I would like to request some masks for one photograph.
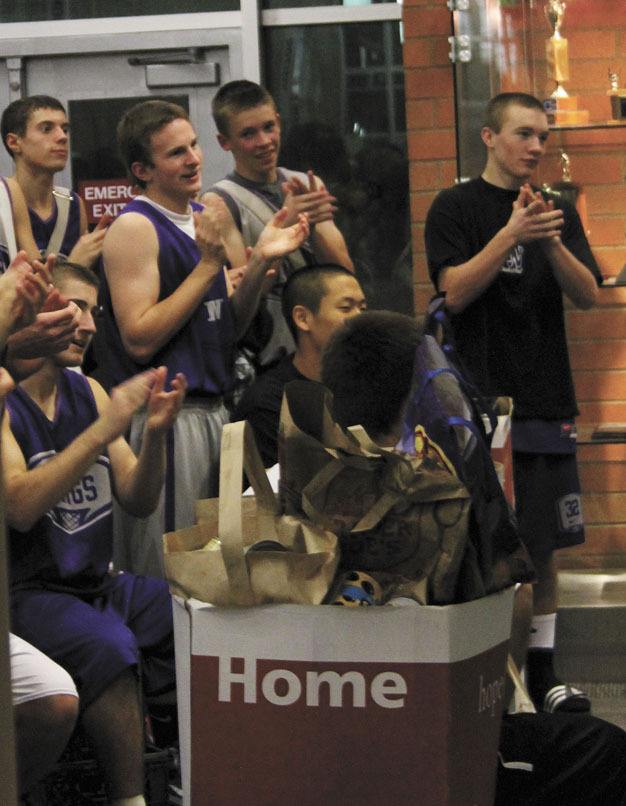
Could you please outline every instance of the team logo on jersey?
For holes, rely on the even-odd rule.
[[[207,312],[207,318],[209,322],[221,321],[222,306],[223,300],[221,297],[216,299],[212,299],[204,302]]]
[[[77,532],[111,514],[111,492],[108,457],[101,455],[79,481],[47,515],[58,528],[69,534]],[[50,458],[55,454],[51,452],[46,458]]]
[[[509,254],[501,268],[501,272],[512,274],[521,274],[523,271],[523,261],[524,249],[523,245],[517,245]]]
[[[55,508],[56,522],[65,532],[74,532],[86,523],[90,510],[86,508],[74,511],[57,507]]]

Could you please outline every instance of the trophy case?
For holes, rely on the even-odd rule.
[[[543,100],[552,128],[548,150],[535,181],[575,200],[603,274],[608,278],[617,277],[626,263],[626,190],[624,185],[626,130],[626,2],[622,0],[449,0],[453,11],[453,32],[451,52],[455,72],[458,178],[469,178],[482,172],[485,151],[480,139],[483,109],[490,96],[503,91],[526,91]]]

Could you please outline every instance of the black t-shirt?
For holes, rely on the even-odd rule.
[[[457,350],[471,377],[484,394],[514,397],[516,417],[522,419],[538,418],[550,420],[574,417],[577,411],[565,333],[562,293],[541,246],[537,242],[515,246],[501,267],[499,275],[481,296],[452,318]],[[443,191],[436,198],[427,216],[425,236],[430,276],[436,287],[439,274],[444,268],[462,264],[480,252],[509,220],[518,191],[503,190],[479,178]],[[564,200],[556,203],[564,210],[563,244],[594,273],[599,284],[602,279],[575,208]]]
[[[278,460],[277,447],[281,402],[285,385],[292,380],[307,380],[293,365],[293,356],[289,356],[280,361],[276,366],[266,371],[247,389],[232,415],[232,421],[247,420],[252,426],[259,451],[265,467],[272,467]]]

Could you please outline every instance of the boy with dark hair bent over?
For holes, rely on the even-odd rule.
[[[518,713],[503,715],[498,758],[495,806],[623,806],[626,798],[626,733],[616,726],[585,714],[553,713]],[[415,352],[422,338],[420,326],[412,319],[399,313],[371,311],[349,320],[333,335],[322,358],[321,380],[333,394],[333,410],[336,421],[344,427],[361,424],[378,444],[394,448],[401,438],[404,410],[411,390]],[[532,597],[524,584],[517,591],[510,650],[518,664],[524,659]]]

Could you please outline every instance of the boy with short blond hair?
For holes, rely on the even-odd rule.
[[[335,199],[326,189],[321,179],[310,170],[306,174],[280,167],[278,163],[281,140],[281,120],[273,98],[266,89],[251,81],[237,80],[223,85],[213,100],[212,107],[219,145],[234,156],[234,171],[213,186],[201,199],[209,206],[221,197],[229,212],[224,232],[224,243],[228,260],[232,267],[245,264],[245,249],[255,244],[264,225],[278,209],[284,206],[288,211],[286,225],[296,222],[299,213],[307,213],[311,227],[311,236],[301,247],[283,258],[275,281],[266,296],[266,304],[272,319],[272,334],[268,343],[260,352],[258,363],[265,366],[296,348],[280,308],[282,286],[290,273],[301,267],[317,263],[335,263],[353,271],[354,267],[343,236],[334,223]]]

